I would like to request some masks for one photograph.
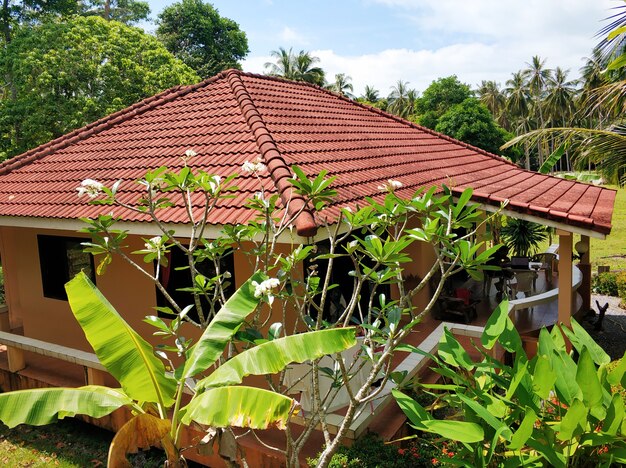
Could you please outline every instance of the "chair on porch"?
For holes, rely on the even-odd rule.
[[[551,285],[552,281],[553,270],[553,266],[559,257],[553,253],[545,252],[537,254],[532,257],[531,261],[535,263],[541,263],[541,268],[545,273],[546,283]]]
[[[515,282],[512,286],[512,298],[516,300],[519,293],[524,293],[524,297],[528,297],[533,294],[534,286],[535,281],[537,273],[533,271],[520,271],[515,273]],[[533,308],[529,306],[529,312],[532,312]]]
[[[476,307],[480,300],[473,299],[471,290],[465,288],[455,288],[453,296],[440,296],[438,303],[438,309],[435,313],[435,318],[442,320],[447,320],[455,322],[459,321],[467,324],[476,319],[477,315]]]

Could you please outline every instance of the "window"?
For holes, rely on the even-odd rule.
[[[187,259],[186,255],[178,248],[173,248],[168,255],[168,266],[164,268],[161,266],[160,281],[168,293],[178,305],[182,308],[194,303],[193,293],[189,291],[181,291],[180,289],[192,287],[191,282]],[[224,290],[227,299],[235,292],[234,279],[234,261],[232,252],[228,252],[220,258],[220,273],[229,272],[231,276],[230,282]],[[207,278],[213,278],[216,274],[213,262],[209,260],[196,263],[196,270]],[[157,306],[172,308],[170,303],[166,299],[157,287]],[[188,314],[189,318],[197,322],[199,319],[197,310],[194,307]],[[209,309],[208,301],[205,298],[201,297],[201,301],[205,315]],[[171,315],[158,312],[160,318],[172,318]]]
[[[86,238],[77,238],[43,235],[37,236],[43,292],[44,297],[62,300],[68,300],[64,285],[78,273],[82,270],[95,283],[93,258],[91,254],[83,252],[81,242],[85,242]]]

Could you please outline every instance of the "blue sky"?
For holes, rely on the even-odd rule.
[[[339,71],[351,76],[357,96],[367,83],[374,86],[385,96],[397,80],[407,81],[420,92],[434,79],[455,74],[464,82],[474,86],[484,79],[496,80],[502,84],[535,55],[547,58],[549,67],[562,66],[575,76],[597,40],[594,35],[604,23],[603,19],[611,14],[610,8],[625,4],[622,0],[468,0],[296,0],[217,0],[211,2],[221,14],[236,21],[248,36],[250,53],[243,63],[243,70],[262,73],[264,63],[270,60],[269,52],[281,46],[308,50],[318,57],[329,78]],[[156,16],[171,0],[151,0],[152,17]]]

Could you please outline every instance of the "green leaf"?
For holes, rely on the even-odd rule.
[[[556,468],[566,468],[566,460],[563,454],[559,453],[553,448],[553,444],[549,443],[544,445],[537,439],[532,437],[527,440],[527,445],[535,450],[539,453],[549,462],[549,466]]]
[[[463,394],[460,393],[456,396],[481,419],[495,430],[501,432],[503,438],[507,440],[511,440],[512,433],[505,423],[494,416],[485,408],[477,402]]]
[[[134,400],[158,403],[168,407],[172,405],[176,384],[174,380],[166,376],[163,362],[155,356],[151,345],[137,334],[125,321],[82,271],[65,285],[69,303],[74,314],[99,360],[120,383],[128,396]]]
[[[582,398],[582,393],[576,379],[577,365],[567,353],[564,346],[561,348],[562,335],[558,332],[550,334],[544,327],[540,332],[538,346],[538,354],[545,356],[549,359],[552,368],[557,376],[555,384],[555,389],[559,399],[570,406],[575,398]],[[554,345],[556,340],[558,347]],[[553,331],[558,328],[554,326]]]
[[[392,389],[392,394],[399,406],[408,418],[411,423],[419,430],[423,430],[425,421],[432,419],[426,410],[416,401],[400,391],[399,389]]]
[[[436,420],[429,420],[424,423],[424,431],[438,434],[449,439],[464,443],[473,443],[483,441],[484,437],[483,429],[478,424],[462,421]]]
[[[182,419],[183,424],[187,425],[192,421],[214,427],[247,427],[257,429],[265,429],[271,426],[275,426],[281,429],[285,428],[295,402],[290,398],[274,392],[258,388],[242,386],[229,386],[214,388],[196,396],[187,407],[183,408],[184,415]]]
[[[481,339],[482,346],[488,349],[492,349],[497,342],[500,336],[504,331],[506,327],[506,323],[508,316],[509,307],[508,300],[503,300],[497,307],[490,316],[485,326]]]
[[[242,285],[228,300],[215,316],[198,341],[189,351],[188,357],[183,370],[181,378],[186,379],[204,371],[213,364],[223,352],[227,344],[238,330],[245,318],[255,310],[261,299],[254,296],[255,288],[251,282],[260,283],[267,278],[263,273],[257,272]]]
[[[217,369],[209,376],[199,381],[196,386],[197,392],[209,387],[232,385],[240,383],[246,375],[260,375],[273,374],[281,371],[288,365],[295,362],[300,363],[321,357],[328,354],[337,353],[356,345],[355,328],[351,327],[308,332],[276,339],[249,349],[235,356]]]
[[[590,409],[592,414],[599,419],[604,419],[606,412],[602,406],[603,400],[603,390],[597,374],[596,368],[589,352],[584,346],[579,358],[577,367],[576,380],[582,392],[584,404]]]
[[[620,429],[624,421],[625,411],[625,407],[623,397],[617,392],[613,397],[607,411],[607,413],[602,426],[602,431],[609,434],[616,435]]]
[[[620,55],[614,60],[609,63],[606,69],[608,71],[610,71],[622,68],[622,67],[626,66],[626,55]]]
[[[610,41],[616,37],[625,33],[626,33],[626,26],[622,26],[610,31],[610,32],[607,37],[607,40]]]
[[[508,446],[508,449],[513,451],[521,449],[532,434],[534,426],[535,421],[537,420],[537,416],[534,411],[530,407],[526,407],[524,419],[516,431],[511,438],[511,442]]]
[[[104,416],[123,406],[132,404],[132,400],[119,390],[96,386],[88,386],[79,388],[52,388],[25,390],[4,393],[0,393],[0,420],[10,428],[20,424],[39,425],[49,424],[65,417],[70,417],[80,414],[96,418]]]
[[[581,400],[575,399],[574,401],[563,418],[559,426],[559,430],[556,435],[559,440],[566,441],[570,441],[584,432],[587,421],[588,409]]]
[[[539,173],[544,174],[548,174],[558,162],[561,158],[565,152],[567,147],[566,143],[562,143],[555,151],[546,158],[544,162],[539,169]]]
[[[571,318],[571,326],[572,330],[566,327],[562,327],[562,331],[566,334],[573,346],[579,354],[582,353],[583,348],[586,348],[593,360],[597,365],[607,364],[610,363],[610,356],[604,351],[578,322]]]
[[[438,346],[438,355],[443,361],[452,366],[460,367],[466,370],[471,370],[474,368],[474,364],[469,355],[456,339],[452,333],[446,328],[445,329]]]
[[[537,355],[533,376],[532,385],[532,391],[542,399],[546,400],[556,381],[557,375],[552,368],[549,359],[542,355]]]
[[[623,357],[619,361],[618,365],[608,372],[607,381],[612,385],[617,385],[621,383],[624,386],[626,386],[626,382],[622,382],[626,373],[626,351]]]

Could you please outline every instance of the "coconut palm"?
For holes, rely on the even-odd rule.
[[[527,115],[530,103],[530,93],[523,75],[523,71],[519,71],[512,74],[511,79],[507,80],[506,84],[507,86],[504,91],[506,98],[506,109],[510,117],[513,121],[523,116]]]
[[[362,99],[368,102],[373,103],[377,102],[380,98],[379,95],[379,91],[372,86],[366,85]]]
[[[574,164],[581,169],[593,163],[609,181],[626,185],[626,126],[624,126],[622,117],[626,101],[626,81],[614,78],[622,75],[626,69],[626,52],[622,52],[620,56],[613,58],[613,63],[622,64],[616,75],[609,76],[615,81],[590,90],[590,96],[584,102],[586,116],[595,110],[600,109],[613,120],[613,125],[604,126],[601,120],[595,123],[596,128],[566,127],[534,130],[510,141],[504,147],[511,146],[522,142],[526,144],[555,139],[557,144],[567,146],[571,152]],[[604,28],[601,33],[607,35],[597,47],[605,51],[611,40],[618,40],[620,35],[626,34],[626,6],[622,6],[619,14],[612,17],[613,21],[608,29]],[[593,77],[595,64],[588,61],[589,68],[587,78]],[[594,51],[593,62],[602,63],[602,57],[599,52]],[[613,30],[617,34],[610,34]]]
[[[567,80],[568,71],[557,67],[549,80],[547,92],[545,99],[545,107],[549,120],[553,123],[559,126],[566,126],[571,124],[571,120],[575,112],[575,99],[578,92],[577,88],[578,80]]]
[[[389,104],[388,111],[401,117],[406,118],[415,113],[418,95],[416,91],[408,87],[409,83],[401,80],[398,80],[395,86],[392,87],[392,90],[388,98]]]
[[[271,51],[270,55],[275,59],[275,63],[269,62],[265,63],[265,68],[268,69],[268,74],[274,76],[279,76],[291,80],[298,81],[302,81],[323,86],[325,80],[324,76],[324,72],[322,68],[314,65],[319,62],[319,58],[311,55],[308,51],[300,50],[296,56],[291,48],[287,50],[281,47],[277,50]]]
[[[507,128],[508,124],[505,111],[506,105],[506,96],[495,81],[489,81],[483,80],[477,89],[477,93],[480,100],[490,111],[500,126]]]
[[[335,82],[326,87],[330,90],[347,97],[354,100],[354,96],[352,93],[353,89],[353,85],[350,83],[352,79],[351,77],[343,73],[335,74]]]

